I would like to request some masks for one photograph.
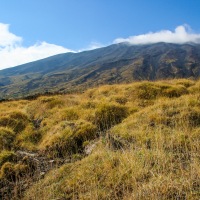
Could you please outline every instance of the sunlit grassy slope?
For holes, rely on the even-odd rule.
[[[12,193],[11,199],[17,198],[45,200],[54,199],[183,199],[200,199],[200,81],[184,80],[171,80],[155,82],[139,82],[130,84],[106,86],[88,90],[82,94],[46,96],[39,97],[35,100],[23,100],[3,102],[0,105],[0,186],[12,183],[12,189],[7,188],[0,190],[2,199]],[[53,162],[60,163],[51,168],[44,176],[37,177],[32,184],[28,180],[33,179],[36,169],[27,161],[26,157],[16,159],[16,154],[18,150],[37,153]],[[22,187],[24,183],[27,187]]]

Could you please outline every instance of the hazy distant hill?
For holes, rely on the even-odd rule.
[[[109,84],[127,82],[131,82],[135,80],[153,80],[162,79],[185,78],[196,78],[200,77],[200,45],[194,44],[183,44],[183,45],[163,43],[156,43],[158,44],[144,45],[138,45],[116,44],[103,48],[77,53],[71,53],[61,54],[37,61],[0,71],[0,98],[21,97],[37,93],[54,92],[68,92],[98,85],[105,84]]]

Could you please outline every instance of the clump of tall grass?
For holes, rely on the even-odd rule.
[[[108,130],[110,128],[114,125],[119,123],[125,118],[128,116],[128,111],[127,107],[119,105],[111,104],[100,104],[95,113],[94,122],[96,124],[100,131]]]
[[[24,130],[29,121],[27,115],[24,113],[20,111],[12,111],[11,113],[7,114],[7,115],[0,118],[0,126],[12,128],[14,132],[18,133]]]
[[[6,162],[11,162],[15,160],[16,156],[14,152],[12,151],[4,150],[0,152],[0,167]]]
[[[54,158],[59,157],[63,158],[68,156],[72,156],[73,154],[82,153],[83,151],[84,145],[83,145],[85,141],[93,140],[94,139],[98,136],[97,127],[91,123],[86,121],[77,121],[76,123],[70,122],[65,122],[61,123],[57,130],[55,130],[54,134],[50,137],[48,136],[43,140],[41,145],[43,149],[43,147],[45,147],[45,151],[50,157]]]
[[[13,146],[13,143],[15,138],[15,134],[12,129],[7,128],[3,127],[0,127],[0,151],[3,150],[11,150]]]

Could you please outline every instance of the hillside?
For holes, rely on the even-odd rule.
[[[38,199],[42,200],[65,199],[111,199],[115,200],[144,199],[191,199],[196,200],[200,199],[200,158],[199,154],[200,144],[200,81],[179,79],[151,82],[145,81],[126,84],[107,85],[87,90],[81,94],[73,94],[42,96],[34,100],[28,100],[8,101],[0,103],[0,199],[20,199],[29,200]]]
[[[85,88],[90,88],[105,84],[128,83],[140,80],[155,80],[179,78],[191,78],[195,79],[200,77],[200,44],[183,44],[183,45],[164,43],[160,43],[148,45],[130,45],[123,43],[121,43],[98,49],[77,53],[67,53],[54,56],[41,60],[0,71],[0,99],[15,98],[33,95],[38,93],[42,94],[47,93],[67,93],[85,90]]]

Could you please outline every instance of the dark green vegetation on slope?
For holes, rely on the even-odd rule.
[[[22,97],[39,93],[42,94],[49,92],[53,93],[57,92],[64,93],[68,93],[72,91],[80,91],[86,88],[97,86],[104,84],[127,83],[137,80],[154,80],[180,78],[196,78],[200,77],[200,45],[194,44],[186,44],[182,45],[163,43],[156,44],[131,46],[126,44],[117,44],[94,50],[77,53],[69,53],[58,55],[34,62],[8,69],[0,71],[0,99]]]
[[[179,79],[171,81],[145,82],[107,86],[91,89],[82,94],[43,96],[31,101],[23,100],[4,102],[0,103],[0,199],[38,199],[42,200],[65,199],[150,199],[200,199],[200,81],[183,80]]]

